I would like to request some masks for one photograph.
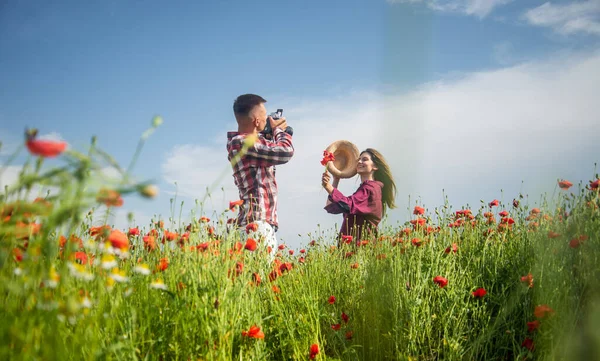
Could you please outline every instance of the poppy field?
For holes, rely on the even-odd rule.
[[[426,209],[417,204],[409,205],[413,216],[400,226],[381,225],[379,238],[363,240],[358,244],[346,237],[337,247],[336,235],[318,231],[303,240],[302,249],[292,249],[280,243],[277,249],[266,249],[251,224],[242,232],[229,231],[240,201],[234,200],[219,214],[198,214],[180,224],[167,217],[121,230],[107,223],[111,211],[123,205],[123,195],[153,198],[158,190],[151,184],[133,182],[130,174],[93,143],[85,152],[69,149],[59,142],[41,141],[30,131],[25,146],[30,155],[17,182],[4,190],[0,204],[0,287],[1,293],[0,360],[541,360],[600,359],[600,209],[598,174],[576,186],[566,180],[557,181],[555,194],[536,203],[518,194],[506,202],[493,198],[475,206],[445,204]],[[123,175],[121,182],[107,187],[93,175],[108,163]],[[140,145],[160,122],[156,121],[140,141]]]

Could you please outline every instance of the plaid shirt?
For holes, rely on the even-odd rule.
[[[284,164],[290,160],[294,153],[291,136],[279,128],[275,128],[274,141],[268,140],[259,134],[257,140],[237,162],[233,163],[235,157],[242,149],[247,133],[227,132],[228,143],[227,141],[228,159],[232,165],[234,182],[238,188],[240,199],[245,202],[240,207],[237,222],[239,226],[244,226],[256,220],[262,220],[272,225],[276,231],[278,227],[277,208],[277,185],[275,177],[275,165]]]

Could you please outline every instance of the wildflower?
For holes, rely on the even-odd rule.
[[[526,337],[521,346],[530,350],[531,351],[533,351],[535,347],[534,348],[534,343],[532,339]]]
[[[101,267],[106,270],[111,269],[117,266],[118,265],[116,260],[114,256],[109,254],[104,254],[102,257],[101,263]]]
[[[150,235],[147,235],[143,237],[143,239],[144,247],[149,251],[155,250],[157,247],[155,237]]]
[[[554,313],[554,310],[548,306],[546,305],[538,305],[537,307],[536,305],[534,312],[534,316],[539,319],[542,319],[548,315]]]
[[[448,254],[451,252],[456,253],[457,253],[458,249],[458,247],[456,243],[453,243],[452,246],[448,246],[445,250],[445,253]]]
[[[178,233],[165,230],[164,232],[163,239],[163,244],[165,241],[169,241],[170,242],[175,240],[179,237]]]
[[[513,206],[514,208],[518,208],[520,203],[518,200],[514,199],[513,200]]]
[[[476,291],[472,292],[473,297],[478,298],[483,298],[487,293],[487,291],[483,288],[478,288]]]
[[[236,206],[240,206],[245,202],[242,200],[238,200],[236,201],[230,201],[229,205],[229,209],[233,212]]]
[[[303,254],[307,251],[305,249],[301,249],[299,252],[302,254]]]
[[[355,269],[359,268],[359,264],[357,263],[355,263],[351,265],[352,270],[353,269]]]
[[[600,179],[598,179],[594,181],[595,182],[589,181],[589,189],[591,190],[595,190],[599,189],[600,181]]]
[[[567,190],[574,185],[570,182],[566,180],[562,180],[558,182],[558,184],[561,189]]]
[[[63,141],[56,141],[35,139],[37,135],[37,129],[26,130],[26,145],[30,153],[33,155],[49,158],[57,156],[66,150],[67,143]]]
[[[108,207],[114,206],[115,207],[119,207],[123,205],[123,199],[118,191],[113,190],[105,188],[101,188],[95,200],[100,203],[104,203]]]
[[[574,248],[576,248],[580,246],[581,242],[578,238],[572,238],[569,243],[569,247]]]
[[[260,339],[264,339],[264,334],[260,327],[254,325],[253,324],[248,331],[242,331],[242,336],[251,338]]]
[[[210,222],[210,218],[206,217],[207,216],[202,216],[199,220],[199,222],[207,223]]]
[[[286,246],[284,245],[286,244],[282,244],[278,246],[279,251],[280,250],[284,250]]]
[[[156,197],[157,196],[159,192],[159,188],[155,185],[143,185],[139,190],[139,192],[143,197],[151,199]]]
[[[255,223],[249,223],[246,227],[245,229],[247,234],[249,234],[251,232],[256,232],[258,229],[258,225]]]
[[[108,276],[111,278],[115,281],[118,282],[126,282],[128,281],[128,277],[126,277],[126,273],[123,269],[122,271],[121,271],[117,267],[113,268],[110,275]]]
[[[333,324],[332,323],[331,328],[336,331],[340,329],[341,328],[341,324],[339,323],[337,324]]]
[[[124,250],[129,248],[129,239],[124,233],[119,230],[112,230],[110,234],[109,235],[108,239],[113,247],[115,248]]]
[[[149,275],[151,272],[149,266],[146,264],[138,264],[134,269],[135,272],[144,275]]]
[[[167,287],[162,280],[162,279],[159,278],[152,282],[150,285],[151,288],[158,289],[166,290],[168,289]]]
[[[521,282],[526,283],[528,283],[528,287],[531,288],[532,288],[534,284],[534,279],[530,272],[527,276],[522,276],[521,278]]]
[[[448,283],[448,280],[445,278],[441,276],[437,276],[433,278],[433,282],[439,285],[440,289],[441,288],[445,287]]]
[[[247,250],[251,251],[255,251],[257,247],[257,243],[254,239],[250,238],[248,238],[244,247]]]
[[[332,295],[332,296],[329,297],[328,302],[330,304],[334,304],[336,300],[336,297]]]
[[[325,150],[323,153],[323,157],[320,163],[322,164],[320,165],[326,166],[329,161],[335,161],[335,157],[333,153],[330,152]]]
[[[538,320],[533,320],[535,321],[527,322],[528,332],[532,332],[539,328],[540,324],[540,321]]]
[[[320,352],[318,344],[312,344],[310,347],[310,352],[309,357],[310,359],[314,359],[319,352]]]
[[[341,316],[342,320],[346,323],[348,323],[349,320],[349,316],[343,312],[342,312]]]
[[[163,271],[164,271],[168,268],[169,264],[169,262],[167,258],[161,258],[157,267],[158,270],[162,272]]]
[[[505,210],[504,210],[500,212],[499,215],[499,216],[504,217],[506,217],[510,214]]]
[[[16,247],[14,248],[13,249],[13,255],[16,262],[22,262],[23,258],[23,254],[20,248]]]
[[[261,278],[259,274],[255,272],[252,275],[253,282],[258,286],[261,282]]]
[[[278,294],[282,291],[280,289],[277,285],[273,285],[272,287],[272,291],[277,294]]]
[[[136,228],[129,228],[128,232],[128,236],[136,236],[140,235],[140,233],[139,228],[135,227]]]
[[[489,203],[489,206],[490,208],[495,206],[499,206],[499,201],[496,199],[495,199]]]
[[[351,331],[347,331],[345,334],[345,338],[348,340],[352,339],[353,335],[353,331],[349,330]]]
[[[87,281],[90,281],[94,279],[94,275],[93,274],[86,270],[85,266],[82,265],[77,263],[71,262],[69,262],[67,266],[69,267],[70,273],[73,277]]]
[[[413,212],[414,215],[423,215],[425,213],[425,209],[424,208],[419,206],[415,206]]]
[[[551,231],[548,232],[548,236],[551,240],[552,239],[560,237],[560,233],[559,235],[558,233]]]
[[[413,238],[411,241],[412,245],[416,247],[420,247],[423,243],[423,241],[421,239],[417,238]]]
[[[353,238],[353,236],[349,235],[342,235],[342,241],[346,244],[350,244],[352,242]]]

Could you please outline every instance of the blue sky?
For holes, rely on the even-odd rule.
[[[226,171],[225,132],[236,128],[231,108],[234,97],[251,91],[267,98],[267,108],[281,108],[296,131],[297,158],[280,169],[282,231],[279,235],[292,245],[301,242],[296,235],[315,230],[315,223],[333,226],[338,219],[323,212],[324,193],[320,189],[318,160],[323,149],[335,139],[348,138],[359,146],[386,149],[399,184],[399,210],[390,216],[401,222],[407,219],[408,195],[421,199],[432,207],[442,204],[441,189],[455,191],[449,195],[455,207],[485,197],[499,198],[500,189],[516,193],[529,184],[533,191],[553,189],[558,169],[573,181],[588,180],[598,159],[597,128],[593,124],[598,107],[588,93],[600,90],[593,81],[599,77],[600,1],[421,0],[389,1],[348,1],[172,2],[108,1],[93,3],[74,1],[7,1],[0,5],[0,80],[5,91],[0,92],[0,138],[7,148],[21,141],[25,126],[40,128],[40,132],[67,140],[74,148],[83,149],[92,135],[98,136],[99,144],[125,166],[132,157],[139,137],[157,113],[166,121],[149,140],[133,173],[140,179],[155,179],[162,192],[153,202],[127,197],[123,212],[134,211],[144,223],[152,214],[167,216],[177,181],[179,197],[189,205],[204,195],[204,189]],[[530,154],[530,158],[482,149],[491,144],[478,141],[496,135],[498,142],[514,150],[528,143],[518,154]],[[220,210],[236,194],[229,173],[218,184],[227,190],[210,205]],[[474,154],[488,154],[487,161],[470,155],[458,161],[448,148],[465,146]],[[487,121],[504,112],[510,117],[511,130]],[[492,178],[481,165],[492,162],[503,166],[501,176]],[[527,140],[510,147],[513,129]],[[572,91],[549,90],[548,83],[563,85]],[[554,156],[548,156],[547,145],[563,148]],[[350,193],[358,184],[347,180],[345,191]],[[544,117],[557,126],[539,128]],[[423,185],[433,177],[448,182]],[[556,136],[572,135],[567,141],[556,142]],[[23,164],[26,153],[14,165]],[[442,164],[453,166],[441,172]],[[571,124],[566,131],[558,125]],[[556,117],[563,111],[567,118]]]

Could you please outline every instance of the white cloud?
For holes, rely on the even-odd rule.
[[[600,35],[600,0],[588,0],[586,1],[573,2],[566,4],[554,4],[547,2],[540,6],[526,11],[523,16],[528,23],[538,26],[551,28],[558,33],[565,35],[580,33],[595,35]]]
[[[458,13],[483,18],[490,14],[495,9],[514,0],[388,0],[388,3],[424,3],[431,9],[436,11],[445,12]]]
[[[381,151],[391,165],[398,189],[397,208],[389,213],[389,223],[403,222],[409,218],[416,199],[430,209],[444,204],[444,193],[453,207],[467,205],[477,209],[480,199],[488,202],[497,197],[507,203],[521,193],[531,195],[530,203],[538,202],[540,193],[555,189],[557,178],[565,178],[574,182],[591,180],[594,164],[598,159],[600,129],[597,124],[600,105],[595,96],[600,92],[600,52],[589,54],[556,56],[547,61],[537,61],[496,70],[472,73],[424,85],[410,92],[398,93],[358,92],[343,94],[333,99],[287,99],[285,106],[290,125],[294,127],[295,156],[290,162],[277,168],[277,177],[280,193],[278,238],[293,246],[299,246],[298,235],[317,231],[317,224],[328,230],[341,221],[341,216],[327,214],[323,209],[327,193],[319,186],[323,167],[319,164],[324,148],[337,139],[350,139],[360,150],[371,146]],[[205,187],[225,172],[226,176],[216,183],[225,188],[223,199],[213,199],[216,209],[226,208],[229,200],[238,199],[226,158],[225,134],[219,134],[215,144],[202,146],[182,145],[175,147],[162,165],[164,176],[169,182],[178,181],[179,191],[197,198],[204,194]],[[359,184],[356,179],[343,180],[340,189],[349,196]]]

